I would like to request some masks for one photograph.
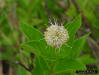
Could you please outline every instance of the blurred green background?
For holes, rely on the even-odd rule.
[[[89,33],[93,36],[89,36],[91,39],[92,44],[86,43],[82,53],[81,54],[82,57],[78,60],[80,60],[86,64],[97,64],[95,65],[99,66],[99,60],[98,62],[99,56],[99,0],[44,0],[46,1],[42,0],[0,0],[0,75],[4,75],[2,74],[9,75],[31,75],[21,67],[15,64],[11,63],[7,60],[19,60],[17,54],[19,53],[20,49],[20,44],[25,41],[27,40],[23,35],[23,34],[20,30],[20,26],[19,28],[20,23],[27,23],[27,24],[32,26],[39,30],[43,33],[47,26],[49,26],[49,16],[53,19],[55,18],[60,22],[65,24],[71,21],[77,16],[80,14],[82,15],[82,25],[80,29],[84,31],[83,32],[87,33]],[[79,30],[78,34],[80,35],[84,34],[82,32],[82,31]],[[20,54],[22,58],[20,59],[22,59],[25,57]],[[72,73],[71,75],[73,75]],[[97,75],[99,75],[98,73]]]

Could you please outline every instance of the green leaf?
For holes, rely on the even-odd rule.
[[[74,40],[75,41],[71,43],[73,43],[73,46],[71,46],[67,44],[63,45],[62,47],[58,49],[59,51],[57,57],[58,55],[58,58],[70,57],[71,58],[77,58],[80,54],[83,48],[85,43],[88,36],[89,35],[85,35],[85,36],[78,38],[80,39]]]
[[[79,60],[86,65],[87,64],[93,64],[97,62],[97,60],[93,58],[89,55],[84,55],[80,57]]]
[[[85,65],[78,61],[79,60],[74,59],[64,58],[65,59],[60,59],[56,61],[54,68],[54,72],[56,73],[63,72],[69,70],[85,70],[86,69]]]
[[[18,66],[17,71],[15,75],[32,75],[32,74],[23,68],[24,67]]]
[[[34,69],[32,73],[32,75],[48,75],[49,74],[48,71],[49,69],[46,61],[41,57],[36,57]]]
[[[44,38],[43,34],[34,28],[26,24],[20,24],[20,27],[21,29],[28,38],[30,40],[39,40]]]
[[[66,25],[65,26],[65,27],[68,31],[70,37],[68,43],[70,45],[72,45],[76,32],[77,32],[81,25],[81,15],[78,16],[78,17],[71,22]]]
[[[57,73],[54,75],[76,75],[75,71],[71,70],[68,70],[64,72]]]
[[[75,40],[72,48],[72,52],[70,54],[71,58],[77,58],[80,54],[83,48],[85,43],[88,36],[88,34],[84,36],[79,38],[80,39]]]
[[[49,60],[54,60],[55,56],[55,52],[54,48],[51,47],[46,44],[45,40],[42,40],[38,41],[33,41],[27,42],[22,44],[21,47],[25,48],[27,52],[32,52],[37,55],[39,56],[43,56],[45,58]]]
[[[37,55],[41,55],[42,53],[42,56],[45,51],[46,46],[46,42],[43,40],[39,40],[41,41],[31,41],[23,43],[21,46],[22,47],[30,51],[31,52],[35,53]]]
[[[64,45],[60,48],[58,50],[57,54],[57,58],[63,58],[68,57],[72,50],[72,48],[70,47],[66,44]]]
[[[43,70],[41,66],[39,65],[41,65],[38,58],[36,56],[35,61],[34,71],[33,69],[32,75],[42,75],[43,74]]]

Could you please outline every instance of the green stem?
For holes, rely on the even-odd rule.
[[[51,61],[51,65],[50,72],[51,75],[54,75],[53,66],[54,68],[54,61]]]

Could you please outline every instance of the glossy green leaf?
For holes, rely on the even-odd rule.
[[[85,43],[88,36],[89,35],[85,35],[85,36],[78,38],[80,39],[75,40],[72,48],[72,52],[70,54],[71,58],[77,58],[80,54],[83,49]]]
[[[61,58],[68,57],[72,50],[71,46],[69,46],[67,44],[63,45],[60,49],[59,47],[57,54],[57,58]]]
[[[18,66],[17,71],[15,75],[32,75],[32,74],[23,68],[24,67]]]
[[[65,59],[60,59],[56,61],[54,68],[54,72],[56,73],[63,72],[67,70],[85,70],[86,69],[85,65],[78,61],[79,60],[74,59],[64,58]]]
[[[20,24],[20,27],[21,29],[28,38],[30,40],[40,40],[44,38],[43,34],[34,28],[26,24]]]
[[[65,25],[65,27],[68,31],[69,35],[69,39],[68,44],[72,45],[72,43],[73,43],[76,32],[77,32],[81,25],[81,15],[80,15],[77,17],[71,22]]]
[[[45,58],[49,60],[54,60],[55,56],[55,49],[51,47],[46,44],[45,40],[42,40],[38,41],[33,41],[27,42],[22,44],[21,47],[25,48],[27,52],[32,52],[39,56],[43,56]]]
[[[32,75],[49,75],[49,70],[47,62],[41,57],[36,57],[34,69],[32,73]]]
[[[97,62],[97,60],[93,58],[89,55],[86,54],[86,55],[81,56],[79,59],[80,61],[86,65],[87,64],[93,64]]]
[[[76,75],[75,71],[71,70],[66,70],[66,71],[54,74],[57,75]]]
[[[41,40],[42,41],[32,41],[21,44],[23,45],[20,46],[26,49],[30,52],[32,52],[36,54],[37,55],[41,55],[42,53],[42,56],[45,51],[46,45],[45,41]]]

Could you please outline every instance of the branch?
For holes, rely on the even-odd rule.
[[[51,16],[50,13],[48,6],[48,4],[47,0],[44,0],[45,6],[47,13],[47,14],[49,20]]]
[[[21,66],[25,69],[30,72],[35,68],[33,67],[35,66],[31,65],[28,67],[27,67],[23,64],[21,62],[9,60],[4,60],[9,62],[15,64],[16,64]],[[3,61],[1,58],[0,61],[0,62]]]
[[[34,64],[34,58],[35,56],[32,52],[30,55],[31,59],[31,63],[28,67],[21,63],[22,62],[10,60],[4,59],[5,60],[1,59],[0,60],[0,61],[4,61],[4,60],[8,62],[22,66],[23,68],[30,72],[34,69],[33,62]]]
[[[19,62],[15,64],[18,64],[28,71],[30,72],[35,68],[33,67],[35,66],[31,65],[28,67],[27,67],[23,64]]]
[[[34,62],[34,56],[36,56],[32,53],[30,54],[31,60],[31,65],[28,67],[27,67],[23,64],[19,62],[18,64],[24,68],[28,71],[30,71],[31,72],[34,68],[33,64]]]

